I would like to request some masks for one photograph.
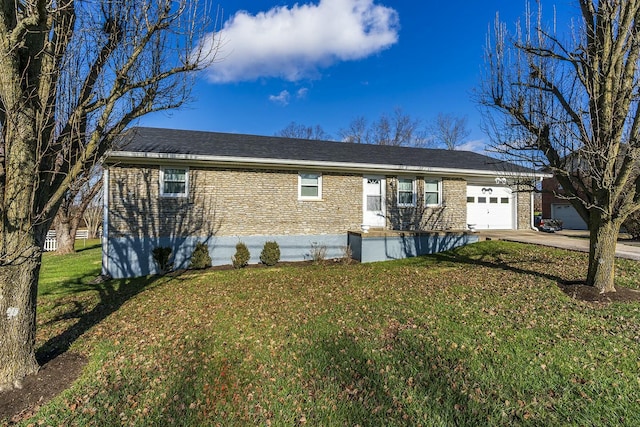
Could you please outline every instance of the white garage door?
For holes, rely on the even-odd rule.
[[[513,195],[511,189],[507,187],[495,186],[475,186],[469,185],[467,188],[467,223],[475,225],[475,229],[515,229],[515,204]]]
[[[568,229],[583,230],[587,230],[587,225],[583,219],[579,215],[575,209],[569,204],[551,204],[551,212],[552,218],[562,220],[563,224],[563,228]]]

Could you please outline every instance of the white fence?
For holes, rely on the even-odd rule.
[[[49,231],[47,234],[44,247],[44,251],[53,251],[57,250],[57,239],[56,241],[55,231]]]
[[[56,234],[55,230],[50,230],[47,234],[44,247],[44,251],[53,251],[57,250],[57,243]],[[89,238],[89,233],[87,229],[83,230],[78,230],[76,233],[76,240],[81,239],[85,240]]]

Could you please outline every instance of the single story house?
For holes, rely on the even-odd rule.
[[[327,258],[343,256],[350,232],[374,235],[382,230],[457,232],[470,235],[469,229],[531,229],[533,197],[529,191],[518,191],[518,185],[541,179],[541,173],[473,152],[372,145],[224,133],[138,127],[128,130],[106,158],[104,172],[103,273],[116,278],[146,275],[156,271],[151,251],[157,246],[170,246],[173,251],[175,268],[186,267],[196,242],[207,242],[214,265],[230,264],[237,242],[246,243],[251,252],[251,262],[259,262],[259,255],[265,241],[274,240],[279,244],[283,260],[309,260],[314,248],[325,248]]]

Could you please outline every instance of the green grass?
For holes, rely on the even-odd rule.
[[[57,288],[49,262],[63,263],[61,258],[45,257],[42,274],[50,279],[40,303],[38,341],[49,353],[68,348],[88,355],[89,363],[76,383],[24,423],[50,425],[273,425],[373,426],[438,425],[640,425],[640,308],[638,304],[594,305],[572,300],[558,289],[557,280],[578,280],[586,274],[586,254],[494,241],[477,244],[443,254],[386,263],[190,272],[170,277],[115,281],[91,286],[86,279],[95,271],[89,259],[82,261],[88,271],[62,274]],[[619,261],[618,276],[625,285],[640,283],[638,262]],[[99,250],[86,252],[99,260]]]
[[[87,290],[86,285],[97,276],[101,273],[101,251],[99,239],[86,240],[88,241],[80,240],[76,241],[76,253],[62,256],[52,252],[44,252],[43,259],[40,275],[39,288],[39,297],[51,295],[71,294],[80,290]]]

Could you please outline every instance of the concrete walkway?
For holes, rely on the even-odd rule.
[[[500,240],[534,244],[559,248],[584,252],[589,252],[589,236],[588,231],[568,230],[552,233],[539,232],[531,230],[478,230],[480,240]],[[616,249],[616,256],[622,258],[636,260],[640,260],[640,246],[634,246],[618,242]]]

